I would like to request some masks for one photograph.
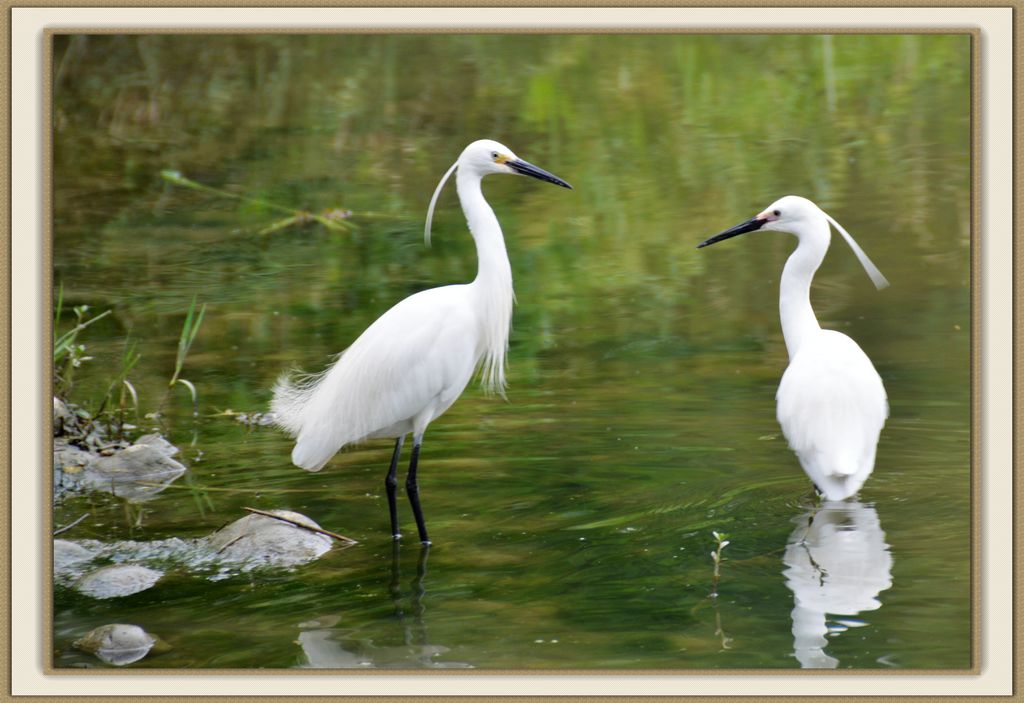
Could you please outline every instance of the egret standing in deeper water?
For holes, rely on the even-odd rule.
[[[502,394],[505,386],[505,364],[514,295],[510,265],[498,220],[481,193],[481,179],[488,174],[522,174],[571,189],[567,182],[517,157],[511,150],[492,140],[479,140],[468,145],[437,186],[428,209],[425,236],[428,242],[433,208],[444,184],[455,169],[458,195],[477,249],[479,273],[471,283],[428,289],[404,299],[381,316],[323,373],[296,382],[284,376],[276,384],[272,406],[278,424],[296,438],[291,461],[307,471],[318,471],[345,445],[373,438],[397,438],[385,484],[394,539],[400,538],[396,507],[397,465],[405,437],[411,432],[414,441],[405,485],[422,543],[430,544],[419,500],[417,466],[425,428],[456,401],[479,366],[484,387]]]
[[[829,222],[837,228],[879,290],[889,283],[847,232],[813,202],[802,197],[786,195],[758,215],[699,244],[698,249],[744,233],[762,230],[789,232],[798,238],[799,244],[786,262],[780,284],[780,318],[790,361],[777,390],[777,418],[788,441],[808,476],[828,500],[842,500],[856,494],[873,470],[878,438],[888,414],[887,398],[881,378],[862,349],[844,333],[820,328],[810,303],[810,286],[814,274],[822,262],[830,242]]]

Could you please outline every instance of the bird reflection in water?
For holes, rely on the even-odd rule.
[[[828,635],[836,635],[850,628],[868,624],[853,616],[882,607],[877,595],[892,586],[892,558],[875,509],[858,502],[825,501],[820,506],[794,519],[798,526],[789,538],[784,556],[786,584],[794,593],[795,606],[792,612],[792,630],[794,638],[794,654],[803,668],[837,668],[839,660],[825,653]],[[826,614],[833,616],[831,624],[826,623]]]
[[[426,592],[424,586],[429,548],[422,548],[419,553],[416,575],[410,584],[409,615],[406,615],[403,605],[403,596],[401,586],[400,554],[398,544],[393,542],[392,551],[391,580],[388,587],[394,606],[395,617],[402,624],[405,643],[408,648],[431,648],[427,643],[427,631],[422,617],[424,612],[423,598]]]
[[[419,550],[415,577],[410,581],[408,595],[403,594],[401,576],[399,543],[393,542],[391,566],[388,590],[393,606],[392,622],[400,627],[399,637],[381,637],[382,623],[377,620],[361,627],[344,627],[340,616],[331,616],[300,624],[302,630],[298,639],[307,660],[302,666],[306,668],[377,668],[400,669],[425,668],[470,668],[469,663],[438,661],[437,657],[449,651],[445,646],[429,644],[427,630],[423,616],[425,612],[424,599],[429,546]],[[384,643],[385,639],[400,639],[401,643]],[[372,628],[374,635],[368,636],[366,631]]]

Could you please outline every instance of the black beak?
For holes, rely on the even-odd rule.
[[[561,186],[572,190],[572,186],[565,181],[550,173],[526,161],[519,159],[506,161],[506,164],[519,174],[535,178]]]
[[[768,222],[766,220],[755,217],[718,234],[710,238],[699,244],[697,248],[702,248],[733,237],[746,233],[758,230]]]

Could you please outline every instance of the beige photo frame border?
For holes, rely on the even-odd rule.
[[[807,26],[757,26],[757,22],[751,22],[745,27],[697,26],[681,28],[677,26],[615,27],[614,23],[605,27],[586,27],[531,25],[528,21],[499,27],[492,22],[467,25],[463,16],[457,27],[436,26],[390,26],[386,23],[361,25],[350,28],[306,26],[288,24],[288,28],[254,27],[247,17],[246,27],[219,24],[215,27],[164,25],[142,26],[115,21],[105,25],[58,23],[56,27],[47,27],[43,29],[41,50],[42,66],[41,81],[39,85],[43,120],[42,161],[41,199],[42,206],[36,215],[41,217],[42,230],[41,244],[42,280],[34,294],[41,297],[34,311],[40,315],[41,341],[50,333],[49,315],[45,314],[51,304],[47,282],[52,258],[49,215],[49,150],[51,146],[48,139],[49,113],[49,61],[53,35],[86,31],[96,33],[146,32],[177,33],[191,32],[222,33],[281,31],[292,33],[322,32],[339,33],[347,31],[361,33],[476,33],[481,32],[500,33],[517,32],[540,33],[721,33],[726,34],[749,33],[765,34],[774,33],[854,33],[915,34],[934,33],[971,35],[972,91],[972,192],[971,197],[972,223],[971,268],[972,337],[971,341],[972,429],[971,461],[972,465],[972,607],[971,611],[972,665],[970,669],[942,670],[922,672],[917,670],[880,672],[860,670],[852,672],[823,672],[792,670],[639,670],[631,671],[581,670],[562,670],[550,672],[487,670],[454,673],[450,672],[437,672],[405,671],[388,673],[369,671],[274,670],[270,671],[248,670],[120,670],[113,672],[106,670],[73,671],[65,669],[53,669],[43,653],[52,650],[52,583],[46,578],[42,579],[40,610],[43,617],[41,637],[36,652],[43,676],[55,677],[69,683],[76,679],[109,680],[113,678],[144,679],[154,678],[165,679],[169,676],[221,680],[244,674],[254,678],[257,688],[267,689],[259,682],[268,677],[284,677],[286,688],[295,689],[296,676],[323,680],[327,677],[344,680],[344,688],[351,689],[354,682],[388,676],[387,680],[380,683],[380,690],[394,690],[396,684],[413,678],[426,677],[436,680],[463,677],[467,680],[523,678],[534,677],[554,684],[552,677],[575,680],[579,691],[579,679],[593,677],[599,683],[609,677],[623,678],[642,677],[633,681],[637,684],[643,683],[643,678],[654,677],[680,680],[695,676],[703,676],[715,679],[740,677],[748,681],[761,677],[821,677],[822,686],[826,691],[830,682],[839,683],[835,677],[863,679],[868,677],[923,678],[946,678],[951,689],[955,679],[970,675],[977,677],[983,673],[984,651],[982,644],[982,512],[982,454],[983,432],[982,416],[992,417],[982,410],[982,346],[983,328],[982,301],[983,257],[989,248],[981,249],[984,238],[982,211],[983,184],[988,180],[982,178],[983,136],[982,91],[986,76],[982,53],[984,40],[982,28],[968,24],[936,27],[927,22],[894,27],[876,26],[845,26],[824,23]],[[5,623],[8,637],[12,637],[15,618],[12,609],[14,600],[13,551],[13,530],[9,530],[4,539],[7,543],[2,551],[5,561],[4,575],[9,579],[7,592],[8,600],[4,614],[12,616]],[[14,226],[4,245],[9,247],[4,262],[11,261],[12,265],[5,273],[4,279],[11,287],[8,291],[12,306],[7,321],[12,322],[17,306],[13,305],[13,294],[26,292],[14,287],[14,275],[17,269],[11,260]],[[411,11],[414,5],[406,3],[362,3],[363,7],[374,4],[378,7],[362,10],[372,15],[402,7],[404,15]],[[15,689],[15,658],[13,648],[8,646],[9,657],[5,691],[17,697],[18,693]],[[12,492],[15,481],[9,480],[3,495],[13,528],[15,524],[26,527],[21,521],[16,523],[13,517],[15,503]],[[43,521],[42,535],[49,534],[52,529],[52,512],[44,505],[37,505]],[[42,550],[39,554],[38,571],[50,571],[43,566],[49,563],[51,543],[42,538]],[[8,24],[9,54],[13,59],[13,39],[14,11],[19,5],[9,5],[7,16]],[[51,419],[49,409],[43,406],[36,416],[41,425],[42,438],[46,438]],[[50,495],[46,490],[52,477],[46,469],[52,460],[44,450],[40,467],[47,485],[43,487],[43,496]],[[49,387],[49,364],[41,364],[43,374],[36,379],[36,391],[43,391]],[[573,8],[575,12],[590,12],[606,16],[614,7],[610,3],[604,7]],[[43,8],[36,6],[35,10],[51,10],[57,13],[69,9],[86,9],[82,4],[66,3],[59,7]],[[714,3],[717,7],[694,8],[663,6],[664,11],[701,9],[711,11],[726,8],[725,3]],[[355,13],[356,7],[344,8],[305,8],[310,11]],[[131,1],[117,4],[123,8],[140,7],[156,9],[165,7],[164,3],[153,3],[146,6],[133,6]],[[892,8],[887,5],[862,3],[851,9]],[[13,450],[16,443],[12,441],[7,453],[11,460],[9,478],[14,476]],[[12,170],[7,173],[12,199],[9,203],[12,213],[14,209]],[[13,432],[16,422],[11,413],[12,407],[8,404],[4,417],[8,418]],[[12,110],[9,135],[13,147],[16,128]],[[471,7],[482,7],[489,3],[456,6],[463,14]],[[832,8],[812,8],[790,5],[786,9],[814,10]],[[515,13],[537,8],[516,8],[506,7],[506,11]],[[8,346],[5,362],[12,363],[13,348]],[[19,328],[13,323],[3,341],[12,340],[11,331]],[[255,7],[258,3],[241,3],[233,2],[233,6]],[[956,8],[952,3],[928,3],[932,7],[943,5],[949,8]],[[214,8],[196,8],[190,11],[197,14]],[[13,86],[13,76],[8,74],[5,86]],[[1010,653],[1016,670],[1016,652],[1014,647]],[[650,8],[627,8],[634,14]],[[7,377],[13,381],[11,364],[7,369]],[[552,3],[547,9],[559,9],[559,3]],[[295,4],[284,9],[294,12],[298,8]],[[6,105],[11,106],[13,97],[10,93]],[[758,5],[755,9],[765,10],[769,5]],[[1014,275],[1021,265],[1015,260]],[[79,686],[78,689],[94,689],[94,686]],[[40,379],[46,384],[42,389],[37,385]],[[491,10],[504,6],[491,3]],[[997,8],[1009,6],[993,4],[989,7]],[[1019,34],[1018,28],[1013,26],[1014,36]],[[685,685],[680,687],[680,692],[692,686]],[[60,699],[68,700],[65,692]],[[1019,70],[1019,58],[1014,57]],[[783,8],[783,2],[774,7]],[[1014,383],[1014,400],[1017,391]],[[14,644],[10,638],[7,645]],[[1020,80],[1018,69],[1016,80]]]

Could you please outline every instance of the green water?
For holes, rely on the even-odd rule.
[[[54,509],[57,526],[92,513],[63,538],[149,540],[203,535],[243,515],[242,506],[296,510],[360,543],[294,570],[251,573],[217,581],[174,567],[155,588],[126,598],[98,602],[59,586],[54,593],[55,666],[100,665],[69,642],[108,621],[140,624],[173,647],[133,667],[184,668],[324,666],[661,669],[796,668],[786,542],[809,518],[810,486],[774,421],[774,391],[788,360],[777,317],[777,278],[796,240],[783,234],[750,235],[698,252],[695,245],[791,192],[813,198],[852,233],[894,285],[878,293],[839,237],[814,281],[813,302],[821,323],[855,337],[883,376],[892,406],[873,474],[845,521],[853,542],[874,519],[875,566],[891,556],[890,587],[873,591],[881,607],[830,619],[825,653],[846,668],[957,668],[970,666],[970,381],[969,36],[240,36],[55,38],[53,273],[69,304],[114,312],[81,336],[91,358],[76,370],[70,399],[96,411],[130,337],[143,356],[130,374],[144,414],[157,410],[173,370],[178,334],[193,295],[208,309],[182,373],[198,389],[198,417],[180,385],[165,401],[159,426],[180,448],[190,473],[150,502],[131,507],[105,494],[69,499]],[[265,410],[275,378],[291,365],[316,371],[397,300],[424,288],[473,278],[476,254],[452,188],[441,197],[430,249],[423,247],[422,221],[435,184],[468,141],[491,137],[573,184],[572,192],[524,178],[490,178],[484,189],[504,228],[518,299],[510,345],[508,400],[485,396],[476,384],[426,433],[420,472],[422,499],[434,544],[424,560],[404,494],[398,497],[405,541],[393,552],[383,486],[391,444],[380,440],[341,454],[317,475],[290,466],[291,441],[270,427],[247,428],[221,412]],[[259,233],[285,216],[265,206],[175,186],[159,177],[166,168],[231,193],[306,210],[350,209],[358,230],[345,234],[314,224]],[[712,530],[728,533],[717,598],[713,600]]]

